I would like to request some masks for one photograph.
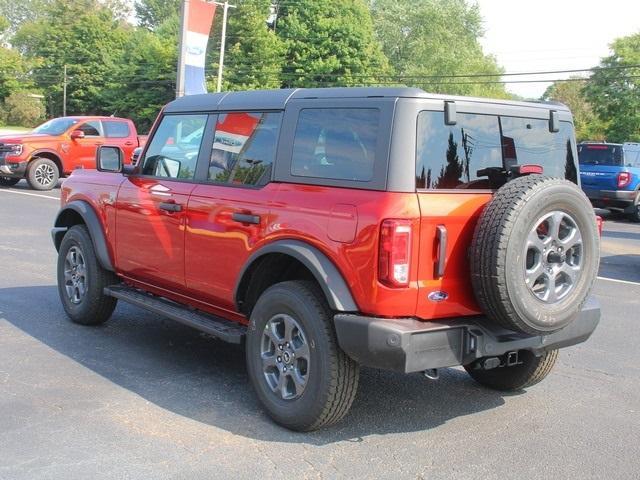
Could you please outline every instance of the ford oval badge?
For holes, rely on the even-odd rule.
[[[441,302],[447,299],[449,294],[443,291],[434,291],[430,293],[429,294],[427,298],[431,301],[434,302]]]

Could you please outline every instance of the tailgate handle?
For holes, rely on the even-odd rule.
[[[447,245],[447,228],[443,225],[439,225],[436,227],[437,235],[438,246],[437,261],[435,267],[435,278],[441,278],[444,274],[446,257]]]

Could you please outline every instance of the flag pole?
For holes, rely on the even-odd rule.
[[[176,87],[176,98],[184,96],[185,90],[185,74],[186,46],[187,24],[189,5],[189,0],[183,0],[181,10],[181,25],[179,43],[179,52]]]

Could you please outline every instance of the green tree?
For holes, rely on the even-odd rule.
[[[6,39],[14,34],[24,23],[38,19],[46,8],[51,2],[51,0],[0,0],[0,16],[5,18],[7,22],[6,29],[0,28],[0,38]]]
[[[270,0],[243,0],[229,17],[227,51],[225,55],[224,86],[225,90],[243,90],[265,88],[279,88],[285,50],[283,42],[272,30],[267,27],[266,20],[269,14]],[[210,40],[210,50],[218,42]],[[218,57],[217,52],[212,51],[217,61]],[[217,71],[217,62],[212,69]]]
[[[110,112],[129,117],[134,120],[140,132],[147,132],[162,106],[175,98],[175,87],[177,56],[178,18],[174,17],[167,20],[153,32],[140,28],[133,32],[118,61],[118,72],[106,86],[103,96],[105,106]]]
[[[140,26],[153,30],[161,25],[166,21],[174,17],[179,18],[180,10],[181,0],[136,0],[134,6],[137,18]]]
[[[60,114],[62,109],[63,68],[67,64],[68,81],[67,108],[68,112],[78,114],[105,113],[102,95],[104,85],[116,73],[116,62],[121,56],[132,27],[117,19],[111,10],[97,0],[55,0],[43,10],[40,19],[23,24],[13,39],[13,43],[28,60],[39,62],[38,68],[34,70],[33,77],[37,86],[42,88],[55,106],[54,114]]]
[[[591,78],[584,90],[586,97],[598,115],[607,122],[606,132],[607,140],[613,142],[640,141],[640,32],[632,35],[615,40],[611,47],[614,54],[603,59]]]
[[[606,135],[606,126],[593,110],[593,108],[584,95],[584,88],[588,80],[582,80],[578,77],[574,77],[567,81],[556,82],[549,87],[542,96],[542,100],[560,102],[566,105],[571,109],[574,119],[574,124],[578,141],[589,140],[604,140]]]
[[[370,0],[375,31],[385,53],[395,71],[397,82],[419,87],[431,92],[480,96],[509,97],[502,84],[480,83],[498,80],[495,76],[464,78],[438,78],[445,76],[464,74],[483,74],[495,75],[503,72],[494,57],[484,54],[479,41],[483,34],[482,22],[479,7],[464,0]]]
[[[45,109],[39,98],[36,98],[26,93],[13,93],[4,100],[3,108],[7,123],[14,125],[34,127],[44,119],[45,115]]]
[[[0,99],[7,98],[10,94],[33,87],[33,85],[27,75],[28,69],[20,54],[16,50],[5,48],[0,46]]]
[[[388,62],[374,36],[371,15],[365,0],[327,0],[320,2],[313,0],[299,0],[295,2],[283,3],[280,9],[281,15],[277,22],[277,34],[285,43],[285,67],[281,73],[283,87],[347,86],[383,83],[386,75],[390,72]]]

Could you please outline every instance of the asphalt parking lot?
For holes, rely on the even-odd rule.
[[[308,434],[292,433],[273,424],[262,412],[247,380],[242,350],[124,304],[119,305],[111,321],[97,329],[70,324],[60,305],[55,284],[55,252],[48,233],[58,207],[59,190],[45,193],[33,192],[22,182],[12,189],[0,188],[0,466],[0,479],[91,479],[310,478],[496,478],[638,478],[640,470],[640,351],[634,347],[640,331],[640,225],[609,217],[603,234],[600,276],[594,289],[603,309],[602,323],[588,342],[562,351],[558,365],[545,381],[523,393],[506,395],[480,388],[460,369],[446,369],[435,383],[417,374],[408,376],[363,369],[358,396],[349,415],[338,426]]]

